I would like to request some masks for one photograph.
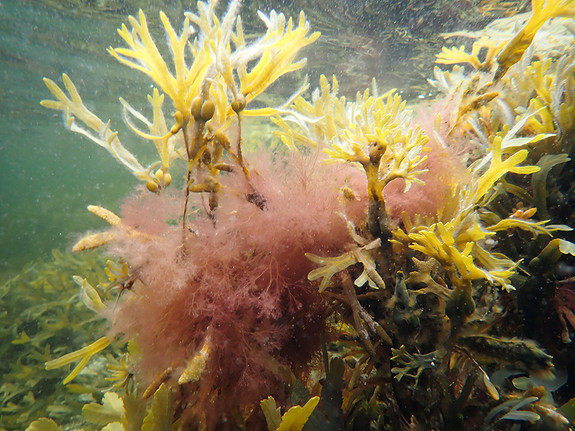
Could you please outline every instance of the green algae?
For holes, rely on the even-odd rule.
[[[95,252],[78,255],[54,250],[50,259],[29,264],[16,276],[3,283],[0,287],[0,393],[0,421],[6,430],[21,430],[34,419],[47,416],[66,423],[80,414],[84,402],[91,399],[99,399],[101,390],[108,384],[99,378],[93,379],[105,365],[101,362],[79,378],[74,385],[64,386],[61,382],[67,370],[46,373],[44,363],[67,351],[71,347],[84,345],[93,331],[103,331],[105,327],[102,320],[98,318],[78,300],[78,287],[71,278],[75,274],[82,274],[97,284],[107,279],[103,269],[105,261],[101,255]]]

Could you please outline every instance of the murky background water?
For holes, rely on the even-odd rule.
[[[141,7],[146,11],[152,30],[161,42],[164,38],[157,12],[164,9],[176,28],[184,12],[190,5],[187,1],[125,0],[0,0],[0,280],[17,271],[27,262],[45,256],[53,249],[66,249],[80,233],[103,226],[101,222],[85,210],[87,204],[99,204],[116,211],[121,200],[138,182],[101,148],[62,128],[60,113],[42,108],[38,101],[51,96],[42,81],[43,76],[58,81],[62,73],[67,72],[77,86],[87,105],[103,119],[111,118],[124,143],[132,150],[142,144],[122,123],[118,98],[121,94],[137,107],[151,84],[140,74],[121,65],[105,52],[108,46],[123,46],[116,29]],[[494,17],[481,12],[490,1],[469,0],[451,1],[404,0],[299,1],[245,1],[242,11],[246,32],[261,31],[263,26],[254,13],[258,9],[268,11],[273,8],[293,16],[304,8],[314,30],[321,30],[322,38],[305,51],[312,88],[316,87],[320,73],[337,74],[343,94],[353,96],[356,91],[369,86],[372,77],[377,77],[381,89],[398,88],[408,99],[426,96],[430,92],[425,79],[432,74],[433,60],[444,41],[437,35],[443,31],[481,26]],[[290,94],[295,78],[283,80],[278,92]],[[507,2],[521,8],[524,2]]]

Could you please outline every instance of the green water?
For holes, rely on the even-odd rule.
[[[0,107],[0,203],[0,271],[14,270],[26,262],[44,255],[53,248],[69,247],[75,233],[98,226],[84,207],[90,203],[99,203],[116,208],[118,199],[136,182],[108,158],[101,148],[84,141],[63,128],[60,115],[42,108],[38,102],[50,95],[41,80],[45,76],[55,79],[65,70],[78,82],[91,105],[104,115],[113,115],[114,106],[107,106],[108,101],[115,103],[118,88],[114,76],[127,84],[132,79],[108,59],[104,49],[114,37],[114,29],[119,21],[108,15],[93,18],[68,11],[44,7],[39,3],[13,0],[0,2],[0,67],[2,103]]]
[[[1,0],[0,5],[0,198],[0,273],[6,275],[17,271],[25,263],[44,256],[53,249],[67,249],[82,232],[103,227],[103,223],[85,210],[87,204],[98,204],[117,211],[121,201],[137,184],[136,180],[101,148],[64,129],[59,113],[41,107],[38,101],[51,96],[42,81],[43,76],[58,81],[65,71],[76,84],[87,105],[103,119],[110,119],[125,145],[140,155],[143,142],[128,132],[120,117],[120,106],[116,98],[121,95],[138,107],[149,87],[149,82],[141,75],[119,64],[106,53],[106,48],[123,44],[115,30],[140,7],[147,11],[152,31],[163,40],[157,12],[162,8],[175,24],[189,5],[186,1],[86,0]],[[433,2],[429,5],[422,1],[389,2],[368,0],[343,2],[330,1],[302,2],[245,2],[242,11],[247,32],[263,28],[255,14],[257,9],[268,11],[273,8],[297,16],[299,9],[305,9],[312,28],[323,32],[320,40],[306,52],[311,86],[316,87],[320,73],[337,74],[343,92],[351,95],[368,86],[375,75],[382,89],[397,87],[406,97],[424,95],[428,90],[425,78],[431,76],[433,57],[441,45],[437,32],[465,26],[466,13],[451,2]],[[301,77],[283,79],[279,93],[290,94]]]

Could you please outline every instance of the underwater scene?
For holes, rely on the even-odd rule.
[[[120,430],[400,430],[575,430],[575,166],[575,0],[320,0],[314,1],[0,0],[0,138],[0,431]]]

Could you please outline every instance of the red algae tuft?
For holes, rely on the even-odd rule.
[[[194,413],[205,412],[210,420],[217,420],[217,412],[246,408],[270,394],[279,399],[285,398],[285,387],[278,375],[278,366],[288,366],[304,378],[306,366],[320,347],[320,336],[326,331],[324,302],[317,290],[306,278],[313,265],[303,253],[336,254],[346,250],[352,241],[341,213],[356,221],[365,215],[364,199],[352,201],[341,199],[341,184],[359,174],[356,169],[344,165],[322,164],[317,154],[303,156],[293,153],[270,161],[268,156],[254,162],[253,186],[266,202],[263,209],[247,200],[248,186],[241,175],[230,175],[222,181],[225,192],[221,194],[215,225],[208,217],[195,219],[183,245],[180,224],[164,231],[154,228],[149,216],[157,217],[166,208],[183,203],[181,196],[148,197],[144,195],[130,199],[124,209],[123,218],[131,225],[146,226],[161,237],[152,241],[124,236],[111,248],[127,261],[140,281],[118,306],[113,317],[113,332],[137,341],[141,354],[138,364],[139,376],[149,382],[170,367],[175,369],[173,380],[177,380],[186,364],[208,341],[209,355],[200,379],[183,386],[183,393],[194,406]],[[169,210],[162,217],[170,218]]]

